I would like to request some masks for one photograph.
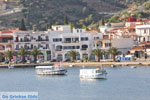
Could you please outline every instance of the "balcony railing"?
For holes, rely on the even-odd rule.
[[[87,48],[81,48],[81,50],[87,50]]]
[[[38,39],[35,41],[49,41],[49,39]]]
[[[15,40],[15,42],[31,42],[31,40]]]
[[[65,41],[62,43],[79,43],[79,41]]]

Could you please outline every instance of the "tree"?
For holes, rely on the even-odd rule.
[[[73,30],[74,26],[71,22],[70,25],[71,33],[73,33]]]
[[[25,57],[28,53],[28,50],[27,52],[25,48],[21,48],[18,53],[20,53],[18,54],[22,56],[22,60],[24,64],[25,62]]]
[[[34,62],[35,64],[37,60],[37,56],[42,54],[41,51],[40,51],[36,48],[34,48],[30,53],[34,58]]]
[[[67,55],[70,56],[71,56],[71,60],[73,61],[76,60],[76,56],[80,54],[79,53],[75,51],[72,50],[68,52]]]
[[[85,56],[84,59],[86,63],[88,60],[88,56]]]
[[[19,29],[20,30],[26,31],[26,27],[24,21],[24,19],[22,19],[21,22]]]
[[[14,53],[13,51],[9,51],[9,50],[3,55],[9,59],[9,62],[11,62],[12,57],[13,59]]]
[[[100,22],[100,25],[104,26],[105,24],[105,19],[103,15]]]
[[[86,30],[86,31],[89,30],[87,26],[86,25],[82,25],[82,28]]]
[[[66,16],[64,16],[64,25],[68,25],[69,24],[68,19],[68,17]]]
[[[122,54],[120,53],[122,52],[118,51],[118,49],[113,47],[108,50],[109,54],[111,54],[114,62],[115,60],[116,62],[116,55]]]
[[[100,55],[101,57],[104,53],[104,51],[100,49],[94,49],[96,50],[92,51],[92,54],[96,56],[97,57],[97,61],[100,62]]]

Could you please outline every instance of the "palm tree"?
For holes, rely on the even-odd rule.
[[[34,60],[35,64],[37,60],[37,56],[42,54],[41,51],[36,48],[35,48],[29,53],[34,57]]]
[[[104,53],[104,51],[100,49],[94,49],[96,50],[92,51],[92,54],[96,56],[97,57],[97,61],[100,62],[100,55],[101,57]]]
[[[111,54],[114,62],[116,61],[116,55],[117,55],[121,54],[120,50],[119,52],[117,48],[113,47],[108,50],[109,54]]]
[[[74,61],[76,58],[77,55],[78,57],[79,53],[77,52],[72,50],[68,52],[67,55],[71,56],[71,60]]]
[[[9,51],[5,52],[4,57],[7,57],[9,60],[10,63],[12,58],[13,58],[14,54],[14,52],[12,51],[7,50]]]
[[[25,57],[28,53],[28,52],[25,48],[21,48],[18,53],[20,53],[18,54],[22,56],[22,60],[24,64],[25,62]]]
[[[85,56],[84,59],[86,63],[88,60],[88,56]]]

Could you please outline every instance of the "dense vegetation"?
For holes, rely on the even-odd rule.
[[[128,17],[133,16],[137,18],[137,19],[140,18],[150,18],[150,1],[146,1],[148,2],[144,2],[143,4],[139,5],[140,4],[135,4],[131,7],[129,7],[129,8],[124,10],[121,12],[117,14],[116,14],[110,18],[108,22],[111,22],[109,23],[114,22],[120,22],[125,21]]]
[[[104,11],[111,12],[118,11],[128,7],[130,5],[134,3],[142,3],[147,0],[9,0],[8,4],[11,9],[12,4],[13,5],[18,5],[22,10],[22,12],[20,13],[16,13],[8,16],[4,16],[0,17],[0,29],[11,28],[18,28],[20,25],[22,19],[24,19],[25,24],[27,29],[41,30],[45,30],[51,26],[49,25],[56,24],[66,24],[64,20],[67,20],[68,23],[72,23],[73,24],[77,27],[80,27],[84,25],[88,26],[96,23],[96,25],[100,24],[97,22],[103,17],[97,13],[100,12],[106,12]]]

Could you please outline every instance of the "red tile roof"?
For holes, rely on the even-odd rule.
[[[136,22],[140,22],[144,21],[140,18],[136,20],[138,21]]]
[[[135,29],[136,26],[127,26],[129,27],[124,27],[124,29]]]
[[[141,42],[140,45],[143,45],[150,44],[150,41],[143,41],[145,42]]]
[[[12,38],[14,36],[10,35],[1,35],[0,38]]]
[[[141,46],[137,46],[135,47],[134,47],[130,50],[140,51],[144,51],[144,48]]]
[[[131,16],[132,17],[130,17],[125,21],[128,22],[136,22],[137,20],[137,19]]]
[[[26,31],[18,30],[4,30],[0,32],[3,33],[11,33],[20,32],[24,32]]]
[[[98,33],[98,32],[94,30],[90,30],[85,32],[94,33]]]

